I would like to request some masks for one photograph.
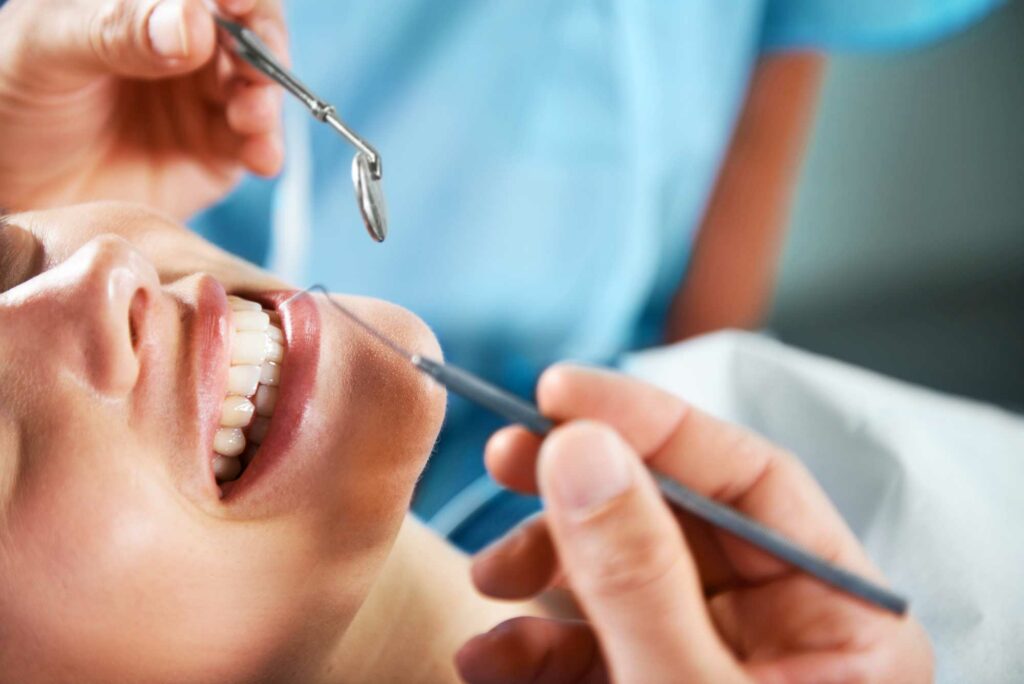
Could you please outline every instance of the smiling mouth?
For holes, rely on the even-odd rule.
[[[258,303],[230,295],[228,300],[231,311],[230,365],[226,394],[220,410],[219,426],[215,433],[213,442],[212,469],[218,485],[237,480],[251,462],[267,435],[277,402],[282,366],[285,354],[285,341],[278,312],[265,309]]]

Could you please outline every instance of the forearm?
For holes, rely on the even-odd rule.
[[[695,244],[686,277],[672,304],[665,329],[668,342],[723,328],[748,328],[758,326],[769,303],[788,217],[790,204],[813,119],[824,59],[818,55],[797,54],[766,57],[755,71],[746,102]]]

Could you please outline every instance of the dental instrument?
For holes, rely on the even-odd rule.
[[[317,96],[277,59],[269,48],[254,32],[242,25],[223,16],[211,8],[217,27],[220,42],[236,55],[281,86],[303,103],[317,121],[327,124],[342,136],[357,149],[352,162],[351,174],[357,202],[363,221],[370,236],[378,242],[383,242],[388,233],[388,216],[382,185],[382,160],[376,149],[348,127],[339,116],[335,107]]]
[[[730,533],[846,594],[856,597],[897,615],[904,615],[908,609],[907,599],[880,585],[831,563],[769,528],[727,506],[702,495],[661,473],[650,469],[664,498],[680,510]],[[449,363],[442,363],[408,351],[331,297],[323,285],[314,285],[293,295],[290,299],[317,291],[323,294],[328,302],[351,321],[390,350],[409,361],[413,366],[453,392],[543,437],[556,426],[551,420],[543,416],[533,404]]]

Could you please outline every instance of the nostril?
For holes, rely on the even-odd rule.
[[[137,352],[142,335],[145,310],[148,302],[148,298],[145,289],[140,288],[134,294],[129,307],[129,330],[131,346]]]

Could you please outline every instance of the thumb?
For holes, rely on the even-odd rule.
[[[741,678],[739,668],[718,637],[707,611],[695,565],[676,522],[638,456],[611,428],[592,422],[577,421],[555,430],[542,445],[538,463],[538,480],[555,546],[569,581],[598,638],[614,681],[622,683],[661,681],[728,681]]]
[[[27,51],[38,65],[50,70],[52,80],[61,75],[72,78],[92,77],[98,74],[111,74],[129,78],[152,79],[183,74],[196,70],[210,60],[216,45],[216,35],[212,16],[201,0],[75,0],[70,3],[61,2],[59,8],[47,7],[48,3],[31,0],[19,7],[23,21],[20,33]]]

